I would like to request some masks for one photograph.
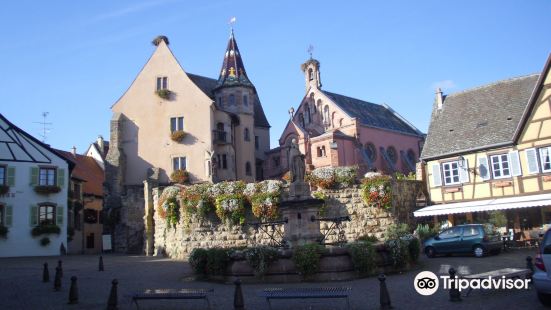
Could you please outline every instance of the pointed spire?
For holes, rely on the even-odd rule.
[[[218,87],[231,86],[248,86],[252,87],[252,84],[248,78],[245,70],[240,52],[236,42],[233,27],[231,27],[230,35],[226,50],[222,67],[220,73],[218,81]]]

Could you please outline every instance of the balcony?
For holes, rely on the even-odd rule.
[[[229,143],[228,139],[227,138],[227,132],[225,131],[217,130],[213,130],[213,143],[216,144],[224,144]]]

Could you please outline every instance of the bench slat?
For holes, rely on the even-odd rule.
[[[338,288],[330,287],[328,288],[269,288],[265,289],[258,294],[259,296],[269,298],[281,298],[279,299],[288,298],[344,298],[349,296],[351,289],[350,287],[342,287]]]

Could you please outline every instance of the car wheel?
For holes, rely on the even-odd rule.
[[[427,257],[431,258],[435,257],[436,252],[435,251],[433,247],[426,247],[425,249],[425,253]]]
[[[538,292],[537,295],[540,302],[544,305],[548,307],[550,307],[551,305],[551,295]]]
[[[473,254],[477,257],[483,257],[485,253],[484,248],[482,246],[478,245],[473,248]]]

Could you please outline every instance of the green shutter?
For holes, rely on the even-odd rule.
[[[30,170],[31,187],[32,186],[37,186],[39,182],[39,168],[37,167],[31,167]]]
[[[10,227],[12,226],[13,218],[13,210],[12,206],[8,205],[5,210],[5,226]]]
[[[58,168],[57,171],[57,186],[61,187],[62,188],[64,187],[65,175],[65,170],[60,168]]]
[[[7,170],[7,185],[10,186],[15,186],[15,167],[8,167]]]
[[[64,207],[61,206],[57,206],[56,209],[56,225],[60,225],[63,224],[64,214]]]
[[[34,205],[31,205],[30,210],[29,219],[29,223],[31,227],[37,226],[38,224],[38,206]]]

